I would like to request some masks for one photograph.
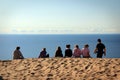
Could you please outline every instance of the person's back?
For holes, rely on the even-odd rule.
[[[24,58],[21,52],[19,51],[20,47],[16,47],[16,49],[13,54],[13,59],[24,59]]]
[[[60,46],[59,46],[56,51],[55,53],[55,57],[63,57],[62,51]]]
[[[55,57],[63,57],[62,51],[56,51],[56,53]]]
[[[103,50],[105,47],[103,43],[98,43],[97,46],[98,50],[98,54],[100,51],[100,53],[104,51]]]
[[[18,50],[15,50],[13,54],[13,59],[20,59],[20,55]]]
[[[97,58],[102,58],[103,54],[106,56],[106,49],[104,44],[102,42],[101,44],[101,39],[98,39],[98,44],[96,46],[96,50],[95,48],[94,53],[97,53]]]
[[[66,45],[65,56],[66,57],[72,57],[72,50],[70,49],[70,45]]]
[[[83,56],[83,58],[90,58],[90,52],[88,48],[90,46],[87,44],[83,47],[85,48],[82,48],[81,52]]]
[[[75,45],[75,48],[73,50],[73,57],[81,57],[81,50],[80,50],[78,45]]]
[[[65,57],[71,57],[72,55],[72,50],[70,49],[66,49],[65,52]]]
[[[47,53],[46,51],[46,47],[45,49],[44,47],[40,53],[39,57],[37,58],[45,58]]]

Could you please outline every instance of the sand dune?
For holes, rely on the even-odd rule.
[[[42,58],[38,59],[32,58],[33,59],[16,60],[0,61],[0,78],[6,80],[120,80],[120,59],[116,58],[111,59],[107,59],[103,58],[104,59],[91,58],[87,59],[81,58]]]

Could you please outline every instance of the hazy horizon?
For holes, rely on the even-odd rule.
[[[0,34],[120,34],[120,22],[119,24],[120,18],[120,0],[0,0]]]

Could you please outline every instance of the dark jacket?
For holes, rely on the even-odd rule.
[[[46,51],[41,51],[39,57],[37,58],[45,58],[47,53]]]
[[[23,55],[22,54],[19,50],[15,50],[13,54],[13,59],[24,59]]]
[[[72,50],[70,49],[66,49],[65,52],[65,57],[72,57]]]
[[[55,54],[55,57],[63,57],[62,51],[61,50],[57,50]]]

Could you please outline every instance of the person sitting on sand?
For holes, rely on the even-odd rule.
[[[66,57],[72,57],[72,50],[70,49],[70,45],[68,45],[70,44],[66,45],[65,56]]]
[[[83,47],[81,51],[83,58],[90,58],[91,56],[90,57],[89,45],[87,44],[83,46],[85,47],[84,48]]]
[[[95,53],[97,53],[97,58],[102,58],[103,54],[104,54],[105,57],[106,55],[106,50],[105,46],[101,41],[101,39],[98,39],[98,44],[97,44],[95,49],[94,52]]]
[[[63,57],[62,51],[60,46],[59,45],[55,53],[55,57]]]
[[[24,58],[20,50],[20,47],[16,47],[16,49],[13,54],[13,59],[24,59]]]
[[[75,45],[74,49],[73,50],[73,57],[79,58],[80,56],[81,58],[81,51],[78,45]]]
[[[41,52],[40,53],[39,57],[37,58],[46,58],[46,53],[47,55],[46,48],[43,48]]]

